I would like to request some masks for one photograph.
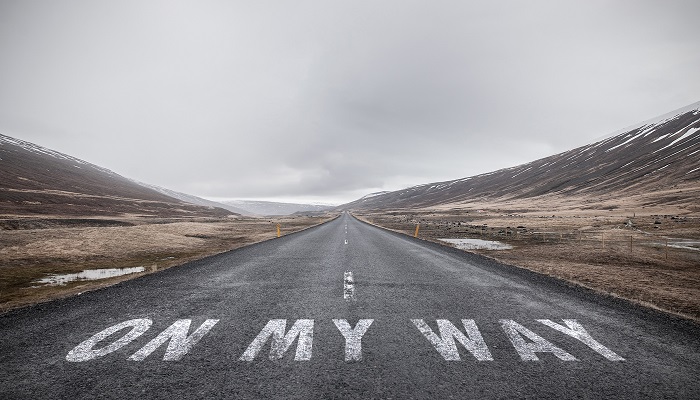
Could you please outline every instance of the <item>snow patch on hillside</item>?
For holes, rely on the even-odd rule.
[[[368,194],[360,198],[359,200],[364,200],[372,198],[378,196],[388,193],[391,193],[388,191],[379,191],[381,192],[376,192]]]
[[[609,140],[623,133],[642,128],[643,127],[651,125],[657,126],[676,118],[681,115],[692,111],[694,116],[700,114],[700,101],[699,101],[689,105],[650,119],[618,130],[598,140],[598,142]]]

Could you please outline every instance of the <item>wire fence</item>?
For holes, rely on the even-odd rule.
[[[621,252],[627,252],[631,254],[640,249],[654,249],[659,252],[667,259],[670,254],[685,254],[700,259],[700,239],[675,238],[639,232],[581,231],[523,231],[516,229],[504,229],[498,230],[485,229],[467,232],[470,237],[481,237],[500,240],[515,244],[519,242],[536,243],[554,243],[579,244],[588,248],[594,248],[614,250]]]
[[[536,231],[520,226],[516,228],[501,228],[485,226],[465,225],[450,223],[433,223],[422,221],[407,221],[399,222],[395,221],[370,219],[372,223],[402,231],[413,236],[417,236],[435,239],[446,238],[481,238],[485,240],[498,240],[515,246],[522,245],[536,245],[563,244],[571,246],[580,246],[581,250],[614,252],[618,254],[643,255],[651,256],[662,259],[683,259],[697,262],[700,267],[700,238],[677,238],[630,229],[623,228],[602,230],[558,229]]]

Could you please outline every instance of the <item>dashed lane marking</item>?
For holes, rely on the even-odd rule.
[[[344,271],[344,287],[343,296],[346,301],[355,301],[355,284],[352,271]]]

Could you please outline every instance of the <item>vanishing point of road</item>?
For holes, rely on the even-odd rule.
[[[384,230],[358,221],[345,212],[339,218],[308,230],[227,252],[81,295],[13,311],[0,316],[0,399],[72,398],[197,398],[665,398],[700,399],[700,328],[697,324],[618,300],[482,257]]]

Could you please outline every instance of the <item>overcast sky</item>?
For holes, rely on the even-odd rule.
[[[0,0],[0,132],[67,153],[134,179],[209,198],[251,198],[341,203],[378,190],[394,190],[423,183],[459,178],[517,165],[583,145],[624,127],[700,100],[700,1],[693,1],[357,1],[60,1]]]

